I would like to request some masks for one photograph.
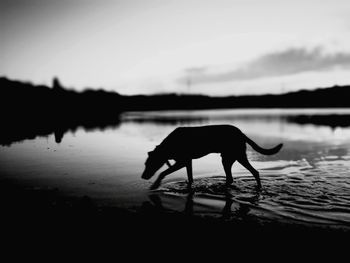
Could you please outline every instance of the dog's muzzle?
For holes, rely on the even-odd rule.
[[[148,174],[144,172],[141,176],[141,178],[147,180],[151,178],[152,177]]]

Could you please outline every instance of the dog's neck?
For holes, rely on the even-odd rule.
[[[164,152],[164,146],[163,148],[161,144],[160,144],[156,146],[153,151],[156,153],[159,153],[160,154]]]
[[[165,157],[169,154],[168,153],[166,149],[167,148],[162,145],[163,144],[158,144],[160,145],[157,145],[153,151],[157,154],[161,155],[161,156]]]

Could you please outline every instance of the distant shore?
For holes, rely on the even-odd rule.
[[[54,78],[51,87],[43,85],[35,85],[30,83],[12,80],[8,79],[4,77],[0,77],[0,94],[2,98],[7,99],[15,103],[19,102],[24,103],[8,110],[14,111],[24,109],[26,105],[31,106],[25,109],[32,111],[38,107],[42,110],[49,110],[54,113],[55,111],[63,113],[67,113],[83,115],[94,112],[103,113],[109,115],[109,111],[117,112],[124,111],[170,110],[199,109],[211,109],[256,108],[350,108],[350,102],[348,99],[350,95],[350,86],[337,86],[320,88],[316,88],[312,90],[302,90],[279,94],[247,95],[233,96],[233,95],[217,97],[200,94],[178,94],[174,93],[147,95],[122,95],[116,92],[106,91],[102,89],[94,89],[88,88],[81,92],[78,92],[64,87],[57,78]]]
[[[0,145],[9,145],[14,142],[32,138],[54,134],[56,142],[60,143],[65,132],[74,131],[80,127],[88,129],[111,127],[118,127],[121,121],[120,114],[129,111],[193,110],[214,109],[247,109],[252,108],[263,109],[282,108],[280,109],[301,108],[350,108],[350,86],[336,86],[328,88],[322,88],[309,91],[304,90],[277,95],[243,96],[213,97],[202,95],[196,95],[172,94],[123,96],[115,92],[88,89],[82,92],[78,92],[67,89],[61,85],[58,79],[53,80],[52,87],[11,80],[3,77],[0,80],[0,96],[6,103],[0,103],[0,111],[4,114],[1,120],[2,128],[2,134],[0,138]],[[333,127],[349,127],[349,116],[333,116],[307,116],[291,117],[286,120],[300,124],[327,125]]]

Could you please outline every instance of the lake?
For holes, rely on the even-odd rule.
[[[25,188],[46,189],[57,189],[62,195],[79,197],[88,196],[99,206],[117,207],[137,212],[145,203],[166,211],[175,211],[188,214],[216,218],[223,220],[253,220],[261,222],[277,221],[289,224],[314,225],[335,228],[350,229],[350,128],[346,125],[327,125],[327,121],[313,121],[316,115],[330,121],[334,116],[350,116],[350,109],[307,109],[303,110],[287,109],[252,109],[250,110],[213,110],[191,111],[127,112],[120,115],[118,125],[96,129],[86,129],[82,127],[65,133],[58,144],[54,134],[46,136],[38,136],[4,146],[0,146],[0,171],[2,180],[10,180]],[[247,152],[250,162],[260,173],[263,189],[257,192],[254,177],[238,163],[234,164],[232,170],[234,182],[230,187],[225,186],[225,177],[219,154],[211,154],[193,161],[194,183],[190,190],[186,183],[187,178],[185,168],[166,177],[158,190],[150,190],[150,186],[157,176],[148,181],[141,179],[141,175],[148,152],[161,142],[171,131],[180,126],[197,126],[210,124],[229,124],[237,126],[248,136],[263,147],[268,148],[282,142],[284,146],[278,154],[270,156],[264,156],[256,152],[249,146]]]

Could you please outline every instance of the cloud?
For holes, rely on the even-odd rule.
[[[186,77],[179,79],[180,83],[186,81],[190,78],[192,83],[208,83],[250,80],[268,77],[273,77],[291,75],[304,72],[317,71],[322,71],[332,69],[336,67],[350,67],[350,53],[345,53],[341,52],[330,54],[326,54],[321,47],[317,47],[310,50],[303,48],[292,48],[279,52],[266,54],[242,66],[230,71],[230,70],[223,72],[210,72],[211,68],[198,68],[199,70],[186,69]]]

